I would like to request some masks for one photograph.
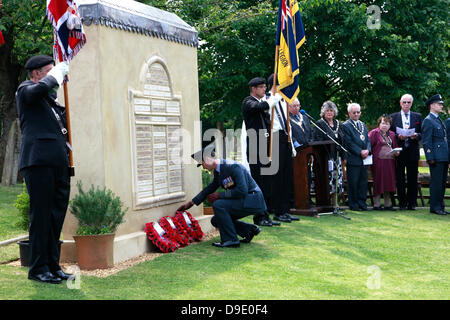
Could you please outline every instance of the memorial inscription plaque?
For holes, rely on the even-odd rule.
[[[160,61],[150,64],[146,74],[143,91],[130,90],[131,111],[131,131],[133,161],[134,197],[134,205],[137,210],[181,201],[185,196],[183,188],[183,169],[181,160],[182,152],[181,119],[181,97],[173,95],[166,69]]]

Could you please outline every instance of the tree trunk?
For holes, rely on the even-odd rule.
[[[17,118],[12,124],[7,138],[7,142],[4,160],[3,173],[1,179],[1,184],[5,186],[9,186],[17,183],[17,178],[19,165],[20,145],[20,133],[19,122]]]
[[[4,161],[6,150],[8,135],[11,129],[12,123],[18,118],[15,100],[15,93],[19,83],[19,79],[22,68],[17,62],[16,58],[12,54],[12,46],[15,40],[11,38],[12,30],[8,30],[4,32],[5,44],[0,47],[0,91],[2,95],[0,102],[0,118],[1,122],[0,141],[0,173],[3,173]]]

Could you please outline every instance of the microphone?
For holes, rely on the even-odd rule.
[[[315,119],[306,112],[305,110],[301,109],[300,112],[301,114],[307,116],[311,121],[315,122]]]

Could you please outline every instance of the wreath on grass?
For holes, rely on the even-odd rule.
[[[160,219],[159,223],[163,229],[164,229],[167,234],[167,237],[173,241],[179,244],[180,247],[185,247],[185,246],[189,245],[189,236],[187,233],[187,231],[181,228],[177,228],[173,218],[169,216],[165,216]]]
[[[199,241],[204,235],[204,234],[197,220],[191,216],[193,215],[186,211],[182,212],[178,211],[175,215],[174,220],[176,221],[177,229],[179,224],[183,229],[185,229],[192,239]]]
[[[179,246],[176,241],[172,241],[162,227],[156,222],[150,222],[145,225],[145,231],[148,237],[158,249],[160,249],[162,253],[172,252],[176,250]]]

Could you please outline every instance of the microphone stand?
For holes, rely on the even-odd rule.
[[[352,219],[342,214],[346,211],[345,210],[340,208],[338,204],[338,169],[337,160],[333,159],[333,164],[336,169],[335,184],[335,203],[333,212],[325,212],[316,214],[319,216],[319,217],[323,215],[336,215],[341,217],[347,220],[351,220]],[[326,132],[323,129],[316,125],[314,118],[313,118],[305,112],[300,112],[301,114],[306,116],[309,120],[311,124],[321,132],[324,134],[332,141],[344,151],[348,154],[348,150],[346,149]],[[339,156],[339,150],[335,153],[337,154],[337,159]],[[303,111],[305,110],[300,110]]]

